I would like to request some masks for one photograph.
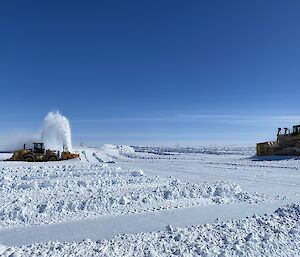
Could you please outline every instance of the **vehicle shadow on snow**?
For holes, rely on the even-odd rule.
[[[248,159],[254,161],[273,161],[290,160],[300,160],[300,157],[296,156],[281,156],[277,155],[267,156],[259,156],[256,155],[252,156],[246,159]]]

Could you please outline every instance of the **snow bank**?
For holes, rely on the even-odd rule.
[[[130,157],[135,151],[132,147],[123,145],[118,146],[107,144],[106,144],[99,150],[108,156],[112,157],[117,159],[118,158],[126,156],[126,157]]]
[[[108,240],[92,241],[87,239],[79,243],[75,242],[68,243],[54,242],[18,247],[8,247],[1,245],[0,250],[1,256],[37,256],[42,253],[46,253],[50,256],[150,256],[164,257],[162,256],[203,256],[210,257],[217,256],[221,257],[232,256],[289,256],[287,257],[299,256],[300,248],[300,205],[292,204],[279,209],[272,214],[261,216],[254,215],[253,217],[240,220],[234,220],[212,224],[182,228],[174,228],[168,225],[165,231],[146,233],[141,233],[133,235],[120,235]]]
[[[119,160],[122,160],[135,157],[134,156],[135,150],[131,147],[122,145],[118,146],[107,144],[103,146],[98,148],[86,147],[76,147],[75,149],[81,153],[81,157],[82,162],[97,163],[113,163]]]
[[[71,132],[70,125],[68,119],[64,116],[62,116],[59,112],[53,113],[55,112],[49,112],[47,116],[45,117],[41,136],[42,142],[44,142],[46,150],[47,149],[57,150],[61,151],[64,149],[71,151],[72,149],[71,136]]]

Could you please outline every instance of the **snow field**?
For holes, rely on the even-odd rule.
[[[133,147],[136,152],[143,153],[152,153],[162,155],[172,155],[173,153],[178,154],[176,153],[187,154],[202,154],[223,155],[254,155],[255,153],[255,147],[249,146],[243,146],[245,147],[237,146],[213,146],[191,147],[179,147],[181,146],[173,147],[151,146],[135,146]]]
[[[0,229],[31,225],[35,225],[97,217],[103,215],[110,215],[134,213],[212,204],[225,204],[242,202],[255,203],[271,200],[269,197],[255,193],[244,192],[238,185],[230,182],[198,183],[184,183],[171,177],[167,178],[145,175],[142,170],[123,169],[115,165],[99,164],[89,164],[77,162],[70,164],[61,164],[57,165],[45,164],[37,164],[25,166],[0,168]]]
[[[108,240],[91,241],[87,239],[81,242],[62,243],[58,242],[51,242],[40,244],[35,244],[19,247],[14,247],[0,246],[0,252],[1,256],[105,256],[170,256],[217,256],[221,257],[232,256],[284,256],[288,257],[299,256],[300,248],[300,205],[293,204],[277,209],[274,213],[266,215],[249,217],[239,220],[233,220],[183,228],[174,228],[170,226],[166,227],[165,231],[161,231],[148,233],[141,233],[133,235],[120,235]]]
[[[0,245],[0,256],[221,256],[300,256],[300,247],[299,158],[283,157],[255,158],[253,148],[204,147],[200,148],[144,147],[135,147],[106,145],[98,148],[76,148],[81,154],[81,160],[74,160],[67,162],[32,163],[14,162],[0,162],[0,228],[4,242],[7,237],[11,237],[6,246]],[[113,217],[122,228],[119,233],[135,233],[118,235],[107,232],[114,229],[115,223],[100,224]],[[134,227],[149,220],[149,225],[133,232],[125,226]],[[205,217],[210,214],[210,207],[221,212],[208,221]],[[48,228],[57,236],[44,237],[43,241],[39,240],[40,232],[49,233]],[[85,229],[80,238],[65,234],[69,232],[68,228],[81,234],[81,228]],[[271,213],[260,216],[244,217],[253,213]],[[192,221],[181,225],[182,215]],[[155,222],[162,223],[159,228],[151,229]],[[272,213],[279,206],[288,203],[296,203],[278,209]],[[24,236],[35,238],[30,241],[22,241]],[[80,241],[88,235],[95,240]],[[160,219],[166,212],[171,219]],[[131,224],[120,225],[124,221],[132,220]],[[39,226],[39,224],[60,223],[55,225]],[[196,207],[200,214],[195,214],[193,208],[188,207]],[[159,232],[165,225],[173,223],[164,230]],[[144,216],[134,224],[139,215]],[[268,204],[276,204],[269,209]],[[0,158],[4,159],[5,155],[0,154]],[[104,231],[104,235],[96,231]],[[71,227],[79,225],[78,229]],[[25,246],[11,246],[29,244]],[[248,210],[247,215],[243,208]],[[285,201],[274,201],[281,199]],[[140,231],[144,233],[135,234]]]

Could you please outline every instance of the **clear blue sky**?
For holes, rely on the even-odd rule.
[[[299,104],[300,82],[300,0],[277,1],[273,0],[229,1],[199,0],[181,1],[172,0],[132,1],[0,1],[0,113],[1,121],[0,134],[37,130],[47,112],[58,109],[71,120],[74,140],[93,144],[108,143],[173,144],[177,143],[198,144],[205,142],[255,142],[262,139],[272,139],[277,127],[300,122]]]

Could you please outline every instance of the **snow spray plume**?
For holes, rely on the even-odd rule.
[[[71,135],[71,131],[68,119],[60,114],[59,112],[49,112],[45,118],[43,124],[43,126],[41,138],[45,145],[46,150],[47,149],[56,150],[62,151],[64,149],[70,151],[72,150]]]
[[[18,132],[13,132],[3,135],[0,136],[0,143],[1,141],[0,151],[13,151],[21,149],[23,149],[24,143],[29,148],[32,144],[32,142],[39,141],[40,139],[40,132],[32,133],[34,132],[20,132],[16,131]]]

